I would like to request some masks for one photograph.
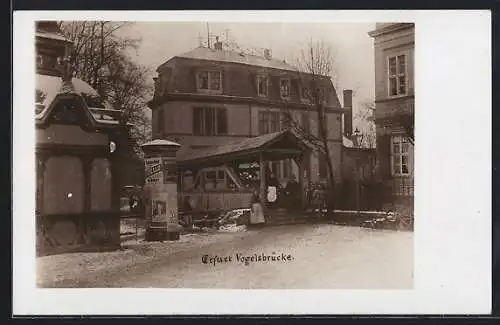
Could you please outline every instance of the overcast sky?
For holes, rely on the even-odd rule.
[[[273,57],[289,61],[300,54],[300,49],[306,47],[309,39],[325,41],[335,47],[337,54],[337,66],[339,77],[339,97],[342,93],[342,89],[353,89],[355,93],[354,105],[374,99],[374,60],[373,39],[366,34],[375,27],[374,23],[241,23],[220,23],[210,22],[209,26],[211,34],[220,35],[221,40],[225,40],[225,29],[229,30],[230,38],[236,41],[240,47],[250,47],[271,48]],[[148,67],[153,72],[162,63],[174,56],[190,50],[198,46],[198,36],[207,37],[207,25],[203,22],[138,22],[129,27],[126,31],[130,36],[141,37],[142,43],[136,58],[138,62]]]

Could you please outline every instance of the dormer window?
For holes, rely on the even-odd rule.
[[[222,77],[220,71],[215,71],[201,70],[203,71],[198,71],[197,76],[197,85],[198,91],[217,92],[222,92]]]
[[[257,76],[257,90],[258,96],[263,97],[267,97],[268,95],[268,80],[267,76],[262,75],[258,75],[260,76]]]
[[[324,103],[325,101],[325,92],[324,88],[319,88],[318,94],[318,98],[320,103]]]
[[[302,87],[301,90],[301,100],[304,102],[310,103],[311,99],[310,89],[307,87]]]
[[[281,79],[280,82],[280,94],[281,98],[286,98],[290,97],[290,79]]]

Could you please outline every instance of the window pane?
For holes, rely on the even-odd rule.
[[[272,112],[271,114],[270,112],[270,131],[271,133],[279,131],[278,130],[278,125],[279,113]]]
[[[265,77],[258,77],[258,94],[262,96],[267,96],[267,78]]]
[[[206,179],[209,180],[215,180],[216,178],[216,171],[207,171],[206,174]]]
[[[227,109],[223,108],[219,108],[217,111],[217,133],[220,134],[227,134],[228,130],[227,129]]]
[[[406,94],[406,80],[405,76],[400,76],[399,79],[399,86],[398,93],[401,94]]]
[[[265,115],[264,117],[265,112],[261,112],[263,111],[259,112],[259,134],[264,134],[265,126],[264,127],[265,121]]]
[[[203,134],[202,121],[203,121],[202,116],[202,109],[198,107],[194,107],[196,108],[193,108],[193,134],[196,135],[201,135]]]
[[[401,156],[402,173],[404,174],[408,174],[408,156],[406,155],[402,155],[404,156]]]
[[[208,72],[204,71],[200,71],[198,75],[198,87],[201,89],[208,89]]]
[[[223,170],[219,170],[217,173],[217,179],[220,180],[224,180],[224,174],[225,174]]]
[[[269,133],[269,112],[262,112],[262,130],[261,134],[265,134]]]
[[[401,173],[401,168],[400,157],[399,155],[395,155],[394,157],[393,155],[393,165],[394,173],[399,174]]]
[[[310,98],[309,89],[307,87],[303,87],[302,90],[302,96],[300,96],[304,99],[309,100]]]
[[[397,81],[396,77],[391,77],[390,80],[390,86],[389,84],[390,90],[390,95],[393,96],[397,95]]]
[[[408,142],[403,142],[402,145],[402,153],[408,153],[408,150],[409,146]]]
[[[408,169],[408,165],[407,164],[403,164],[402,166],[402,170],[401,173],[403,174],[407,174],[409,173]]]
[[[211,90],[220,90],[220,72],[210,72],[210,78]]]
[[[289,95],[289,80],[287,79],[282,79],[280,85],[280,92],[282,97],[288,97]]]
[[[281,123],[281,130],[283,130],[290,124],[288,119],[287,114],[283,113],[281,113],[281,119],[280,117]]]
[[[204,135],[214,135],[215,131],[214,125],[215,119],[214,109],[212,108],[205,108],[205,120],[204,118],[205,126]]]
[[[396,68],[396,59],[395,57],[391,57],[389,60],[389,71],[390,75],[395,75],[397,73]]]
[[[400,153],[400,144],[398,143],[393,143],[393,153],[398,154]]]
[[[325,93],[323,88],[320,88],[318,94],[318,98],[320,102],[323,102],[325,99]]]
[[[397,57],[398,65],[398,74],[405,74],[405,68],[406,64],[405,55],[401,55]]]

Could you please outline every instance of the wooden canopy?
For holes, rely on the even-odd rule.
[[[178,156],[178,165],[180,169],[193,169],[220,166],[229,163],[243,163],[255,161],[259,161],[263,158],[268,161],[296,158],[311,150],[310,146],[293,132],[289,130],[277,132],[246,139],[220,146],[216,146],[204,149],[197,149],[185,151]]]

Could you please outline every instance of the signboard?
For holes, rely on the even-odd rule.
[[[157,157],[155,158],[146,158],[145,161],[145,183],[148,184],[154,184],[161,183],[161,182],[163,178],[162,163],[162,159]]]
[[[154,158],[147,158],[145,161],[145,174],[146,184],[160,184],[177,183],[177,166],[175,160],[171,160],[166,158],[161,158],[158,157]]]

